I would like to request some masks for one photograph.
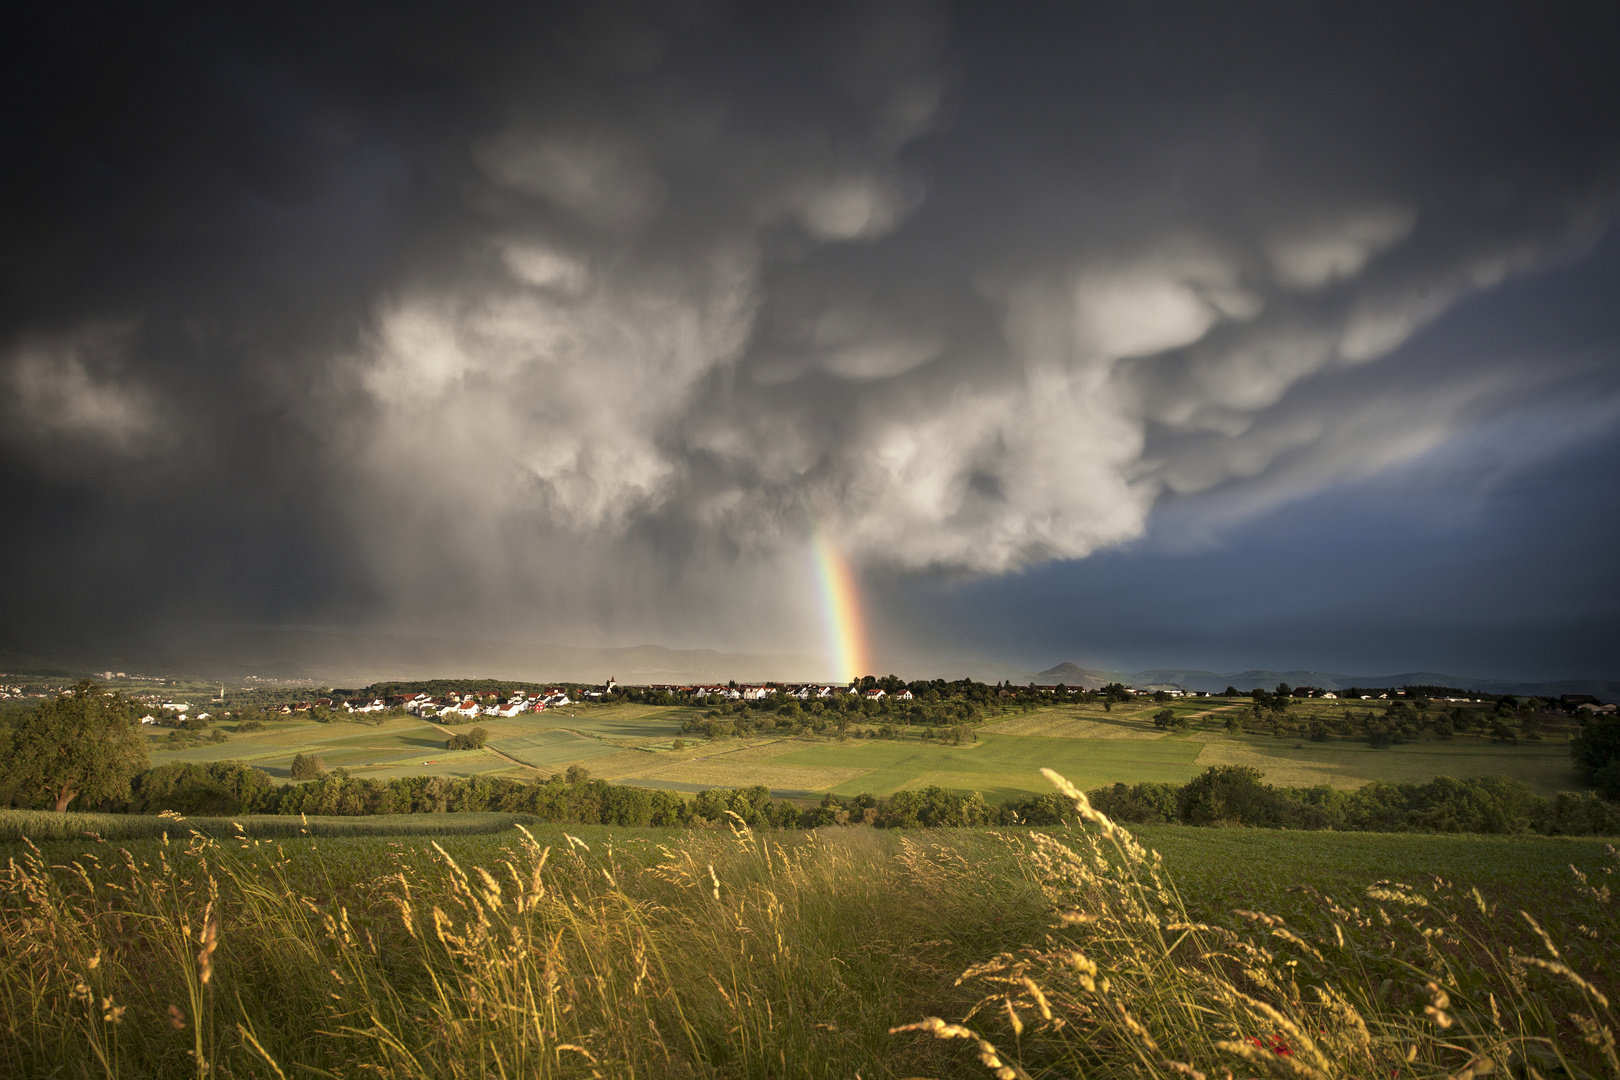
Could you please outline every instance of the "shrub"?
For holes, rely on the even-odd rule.
[[[264,730],[265,726],[262,721],[256,720],[248,720],[237,723],[235,730],[238,733],[251,732]]]
[[[1130,786],[1120,783],[1090,793],[1098,808],[1116,820],[1136,824],[1155,824],[1179,820],[1179,788],[1173,784],[1146,782]],[[1073,810],[1072,802],[1055,793],[1049,797]]]
[[[482,749],[487,740],[487,731],[481,727],[475,727],[468,731],[451,736],[447,742],[447,750]]]
[[[139,774],[132,783],[132,792],[127,808],[130,812],[152,814],[167,810],[187,815],[230,815],[258,812],[273,800],[276,794],[267,772],[236,761],[188,762],[162,765]]]

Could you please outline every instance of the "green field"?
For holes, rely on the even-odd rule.
[[[300,714],[266,722],[264,731],[236,733],[229,720],[214,726],[226,734],[227,742],[168,749],[163,730],[148,735],[153,765],[189,761],[239,760],[266,770],[278,782],[288,779],[293,758],[300,753],[317,755],[329,769],[342,767],[355,774],[382,779],[411,775],[548,775],[554,768],[617,754],[649,743],[667,747],[689,710],[625,705],[617,706],[581,706],[508,718],[488,718],[455,727],[414,718],[389,717],[374,724],[342,720],[323,725]],[[450,752],[444,748],[451,733],[482,726],[489,735],[488,749]],[[639,761],[644,755],[631,753],[626,756]]]
[[[946,789],[980,791],[992,803],[1018,794],[1051,790],[1037,771],[1043,766],[1054,768],[1084,789],[1118,781],[1133,783],[1148,780],[1187,781],[1199,771],[1194,763],[1203,746],[1190,740],[1058,739],[1027,736],[984,735],[975,745],[943,746],[915,742],[863,741],[859,743],[824,743],[783,756],[779,761],[818,767],[860,769],[865,771],[830,788],[837,795],[853,795],[864,792],[885,796],[901,789],[937,785]]]
[[[1421,782],[1443,775],[1465,778],[1498,774],[1521,780],[1542,796],[1581,787],[1568,758],[1567,730],[1554,727],[1542,741],[1499,746],[1476,732],[1377,749],[1341,736],[1322,742],[1225,731],[1227,715],[1246,715],[1248,706],[1219,699],[1194,699],[1169,703],[1169,709],[1192,719],[1190,729],[1170,734],[1153,726],[1151,715],[1168,706],[1150,703],[1054,706],[992,718],[976,728],[977,741],[954,746],[921,739],[922,728],[904,727],[901,739],[837,738],[834,734],[717,739],[686,735],[682,751],[671,749],[684,721],[704,711],[693,707],[579,704],[555,711],[478,721],[490,736],[486,749],[450,752],[443,748],[452,728],[417,719],[390,718],[375,726],[352,722],[317,723],[302,716],[267,722],[265,732],[234,734],[230,721],[219,725],[228,742],[167,749],[160,734],[151,735],[152,763],[237,759],[265,769],[279,782],[286,781],[295,754],[316,754],[328,767],[382,780],[409,775],[544,777],[578,763],[614,782],[690,792],[712,787],[766,786],[782,797],[878,795],[933,785],[956,791],[978,791],[993,803],[1041,789],[1039,767],[1053,767],[1087,789],[1114,782],[1184,782],[1211,765],[1252,765],[1272,784],[1353,789],[1373,780]],[[1294,716],[1326,715],[1374,708],[1314,702],[1295,707]]]

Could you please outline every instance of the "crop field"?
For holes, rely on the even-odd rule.
[[[587,760],[597,757],[620,753],[621,748],[570,730],[552,729],[539,731],[533,734],[501,738],[491,741],[488,746],[537,769]]]
[[[777,759],[783,763],[866,770],[862,775],[842,781],[832,789],[835,794],[853,795],[864,791],[883,796],[902,789],[932,785],[959,790],[978,790],[993,804],[1018,794],[1050,790],[1037,771],[1043,766],[1057,769],[1084,789],[1115,781],[1167,780],[1180,783],[1192,778],[1199,771],[1193,763],[1202,747],[1188,740],[1054,739],[1026,736],[985,735],[976,743],[959,746],[887,741],[817,745]]]
[[[1499,775],[1519,779],[1544,796],[1579,786],[1570,764],[1568,740],[1563,735],[1549,736],[1543,742],[1496,746],[1483,736],[1459,734],[1449,741],[1424,741],[1376,750],[1364,743],[1340,740],[1323,743],[1258,735],[1228,736],[1223,732],[1218,736],[1198,735],[1206,743],[1197,760],[1198,767],[1232,764],[1258,767],[1270,783],[1289,786],[1327,785],[1352,789],[1372,780],[1424,782],[1438,775],[1465,777]]]

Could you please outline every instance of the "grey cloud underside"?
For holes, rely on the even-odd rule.
[[[1591,375],[1588,358],[1425,358],[1413,338],[1461,302],[1581,250],[1609,228],[1620,187],[1614,77],[1581,11],[1402,7],[1308,14],[1293,7],[1024,9],[857,3],[808,15],[750,5],[593,4],[523,11],[294,13],[270,26],[206,18],[162,45],[178,76],[124,60],[101,90],[131,95],[126,115],[88,90],[22,131],[64,171],[11,199],[46,203],[7,258],[5,473],[16,490],[77,490],[109,504],[143,490],[220,542],[249,527],[280,537],[235,586],[247,611],[287,592],[388,619],[504,605],[509,618],[704,634],[762,603],[799,613],[805,535],[818,526],[869,567],[997,573],[1132,541],[1161,500],[1221,493],[1227,514],[1244,514],[1422,455],[1467,429]],[[143,544],[201,543],[153,525]]]

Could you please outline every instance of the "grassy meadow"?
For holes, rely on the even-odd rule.
[[[265,730],[238,733],[230,720],[214,726],[228,741],[171,749],[164,729],[147,735],[153,765],[189,761],[239,760],[264,770],[277,781],[289,780],[292,761],[299,754],[315,754],[330,768],[343,768],[356,775],[386,780],[401,776],[547,775],[570,764],[623,755],[619,768],[644,764],[647,754],[668,750],[684,719],[695,710],[634,705],[579,706],[506,718],[483,718],[477,724],[490,734],[484,750],[445,750],[448,736],[473,725],[454,727],[412,717],[386,717],[318,722],[303,714],[265,721]]]
[[[525,827],[511,815],[421,815],[392,819],[198,821],[0,812],[0,1074],[21,1076],[764,1077],[1354,1076],[1620,1076],[1613,1052],[1616,918],[1613,848],[1587,839],[1346,834],[1157,827],[1133,836],[1093,812],[1079,828],[921,831],[825,828],[811,832]],[[53,817],[63,824],[53,839],[6,839],[37,831]]]
[[[1542,741],[1501,746],[1475,731],[1376,749],[1363,741],[1336,736],[1324,742],[1225,729],[1228,716],[1248,717],[1248,702],[1209,697],[1162,704],[1144,700],[1115,705],[1065,703],[988,719],[974,730],[976,740],[955,745],[923,740],[921,727],[901,727],[900,739],[840,738],[833,734],[709,739],[680,732],[682,722],[706,711],[698,707],[583,703],[543,713],[479,720],[490,738],[484,749],[447,751],[444,742],[456,728],[411,718],[318,723],[301,715],[266,722],[265,731],[235,733],[229,720],[216,726],[228,741],[171,749],[161,732],[149,735],[153,763],[237,759],[266,770],[278,783],[287,781],[295,754],[316,754],[329,767],[383,780],[412,775],[544,777],[578,763],[601,779],[684,792],[764,784],[778,797],[801,799],[869,793],[878,796],[935,785],[951,791],[979,791],[992,803],[1044,789],[1037,768],[1053,767],[1086,789],[1114,782],[1185,782],[1212,765],[1254,765],[1271,784],[1353,789],[1373,780],[1424,782],[1437,776],[1510,776],[1545,796],[1579,787],[1568,754],[1567,730],[1551,725]],[[1290,719],[1383,711],[1384,702],[1337,703],[1312,700],[1294,705]],[[1186,730],[1168,732],[1153,726],[1152,716],[1166,707],[1190,720]]]

